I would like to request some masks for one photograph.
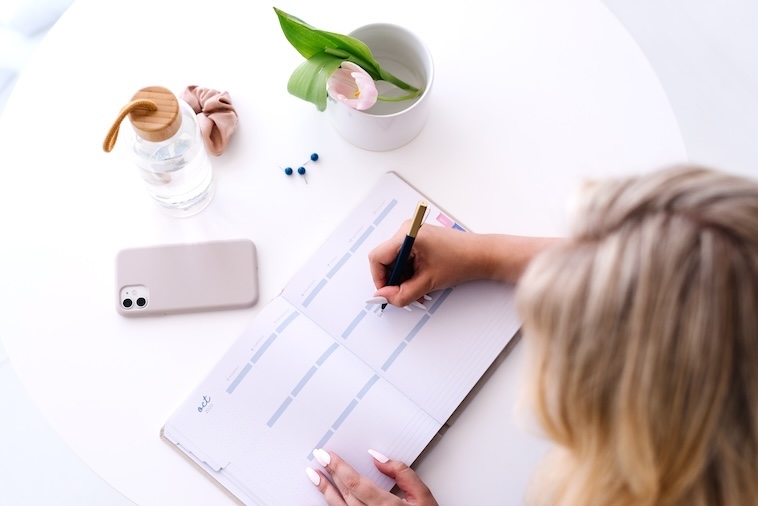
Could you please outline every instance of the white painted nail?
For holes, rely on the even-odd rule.
[[[403,306],[403,310],[404,309],[407,311],[411,312],[413,310],[408,306]]]
[[[373,297],[366,300],[366,304],[387,304],[388,302],[386,298],[381,296],[376,296],[378,297]]]
[[[425,305],[417,301],[413,301],[412,304],[413,305],[421,309],[425,310],[427,309]]]
[[[322,449],[315,449],[312,453],[316,460],[321,466],[325,467],[329,465],[330,461],[330,457],[329,453]]]
[[[369,449],[368,452],[372,457],[381,463],[385,463],[389,461],[388,457],[387,457],[381,453],[372,449]]]
[[[305,471],[307,476],[314,485],[317,486],[320,484],[320,476],[316,471],[309,467],[306,467]]]
[[[423,297],[425,300],[430,301],[432,300],[432,297],[427,294],[426,293]]]

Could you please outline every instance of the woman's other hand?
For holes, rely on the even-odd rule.
[[[313,451],[316,459],[332,477],[334,484],[322,472],[306,467],[306,474],[324,496],[329,506],[362,505],[397,505],[438,506],[428,487],[424,484],[415,472],[405,464],[399,461],[390,460],[380,453],[373,450],[369,451],[378,470],[394,480],[398,487],[405,494],[403,499],[381,488],[371,480],[359,474],[335,453],[319,449]]]

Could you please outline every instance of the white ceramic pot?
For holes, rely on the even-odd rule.
[[[423,86],[423,94],[413,99],[391,102],[379,101],[369,109],[364,111],[355,110],[330,98],[328,100],[327,110],[335,128],[345,140],[361,148],[374,151],[387,151],[403,146],[413,139],[419,134],[427,120],[430,102],[429,98],[434,76],[434,67],[431,55],[425,43],[412,32],[398,25],[379,23],[362,26],[349,34],[363,42],[369,47],[378,63],[386,70],[398,78],[414,86]],[[383,81],[377,81],[377,87],[380,95],[389,96],[400,96],[408,92]]]

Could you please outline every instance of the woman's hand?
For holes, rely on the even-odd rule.
[[[410,225],[410,221],[406,221],[391,239],[381,244],[369,253],[370,270],[377,290],[374,295],[386,298],[388,302],[396,306],[405,306],[432,291],[452,286],[466,279],[469,274],[463,270],[462,255],[473,254],[470,244],[474,235],[457,230],[431,225],[425,225],[420,228],[412,248],[408,263],[408,270],[404,272],[399,286],[387,286],[389,276]]]
[[[393,479],[404,495],[403,499],[381,488],[371,480],[359,474],[336,454],[318,448],[313,453],[316,459],[332,477],[334,484],[321,472],[306,467],[306,474],[324,496],[329,506],[362,505],[398,505],[439,506],[428,488],[415,472],[402,462],[390,460],[379,452],[369,450],[379,471]]]
[[[549,246],[558,243],[561,239],[497,234],[479,234],[428,224],[421,227],[414,242],[408,264],[408,270],[404,273],[399,286],[387,286],[389,276],[411,222],[407,220],[391,238],[373,249],[368,256],[373,280],[376,288],[375,297],[384,297],[390,304],[403,307],[433,291],[452,287],[462,282],[477,279],[490,279],[515,283],[533,257]]]

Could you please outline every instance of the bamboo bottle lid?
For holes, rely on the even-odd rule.
[[[170,138],[178,131],[181,125],[182,117],[179,110],[179,104],[175,95],[168,89],[158,86],[151,86],[140,90],[132,97],[132,102],[140,100],[148,100],[153,102],[158,106],[155,111],[144,108],[134,108],[128,114],[133,127],[139,136],[146,140],[153,142],[160,142]]]

